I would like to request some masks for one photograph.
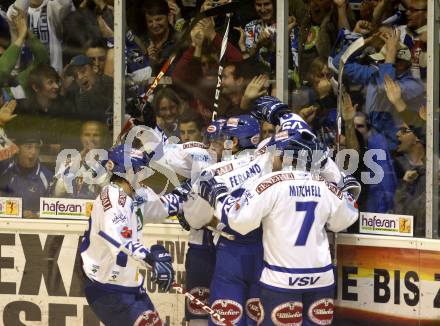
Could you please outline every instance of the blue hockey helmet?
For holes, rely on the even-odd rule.
[[[144,151],[123,144],[112,148],[108,152],[108,161],[113,161],[113,167],[111,172],[121,176],[121,177],[131,169],[136,173],[147,167],[151,159],[151,157]]]
[[[211,122],[204,132],[205,143],[208,143],[212,141],[221,140],[224,136],[222,132],[222,128],[226,121],[226,119],[218,119]]]
[[[313,133],[306,131],[299,132],[295,130],[284,130],[274,135],[267,145],[269,146],[274,145],[281,155],[288,152],[295,159],[305,161],[307,170],[321,168],[327,161],[329,154],[328,148],[321,142],[318,139]]]
[[[260,125],[257,119],[250,115],[239,115],[228,118],[222,128],[222,132],[228,139],[232,139],[232,137],[236,137],[239,142],[238,146],[240,149],[255,148],[258,144],[260,140]]]

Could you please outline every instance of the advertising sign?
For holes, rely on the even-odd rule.
[[[40,217],[43,218],[70,219],[79,219],[81,220],[86,219],[90,216],[93,206],[93,200],[78,199],[62,198],[56,198],[40,197]]]
[[[412,237],[414,232],[413,227],[413,216],[405,215],[384,214],[374,213],[369,213],[361,212],[359,220],[359,232],[369,234],[388,235],[399,236]]]
[[[0,197],[0,217],[6,217],[21,218],[22,216],[22,198],[14,197]]]

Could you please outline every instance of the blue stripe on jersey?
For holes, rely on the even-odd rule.
[[[330,264],[326,266],[317,268],[289,268],[272,265],[268,264],[265,260],[264,265],[265,267],[274,271],[286,273],[304,274],[319,273],[326,272],[333,269],[333,264]]]
[[[296,293],[313,292],[327,290],[331,290],[335,288],[335,283],[332,284],[328,286],[322,287],[311,288],[299,289],[291,289],[281,288],[269,285],[260,281],[259,282],[260,286],[267,288],[271,290],[281,292]]]
[[[101,283],[95,280],[93,280],[88,277],[86,278],[91,281],[90,285],[92,285],[98,288],[100,288],[104,290],[116,292],[131,293],[140,293],[142,286],[133,287],[129,287],[115,284]]]

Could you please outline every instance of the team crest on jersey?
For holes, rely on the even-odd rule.
[[[342,200],[343,194],[341,190],[334,184],[329,182],[325,182],[325,183],[330,191],[334,193],[338,198]]]
[[[108,188],[106,188],[101,192],[100,197],[104,211],[106,211],[113,207],[112,206],[110,199],[109,200]]]
[[[218,299],[212,304],[211,308],[223,318],[230,323],[233,324],[237,323],[241,318],[243,314],[243,309],[241,305],[237,302],[232,300],[226,300]],[[221,326],[225,326],[227,324],[211,319],[214,324]]]
[[[277,326],[301,326],[302,322],[302,313],[303,307],[301,302],[290,301],[286,303],[279,305],[273,309],[271,316],[272,322]]]
[[[208,305],[208,301],[210,292],[209,288],[203,287],[196,287],[192,289],[189,293],[202,302],[206,305]],[[198,316],[207,316],[207,312],[200,307],[200,306],[195,303],[188,300],[187,301],[186,303],[188,311],[192,314]]]
[[[259,298],[251,298],[247,300],[246,305],[246,313],[249,318],[256,322],[261,321],[264,319],[264,313]]]
[[[132,237],[132,230],[125,226],[125,228],[124,226],[121,232],[120,232],[122,237],[127,239]]]
[[[196,148],[200,148],[205,149],[209,148],[207,146],[201,143],[195,142],[191,142],[183,144],[183,149]]]
[[[293,173],[285,173],[281,174],[278,174],[271,177],[262,181],[257,187],[256,190],[257,193],[260,194],[275,184],[279,182],[289,180],[293,180],[295,179]]]
[[[141,316],[140,315],[133,325],[136,326],[163,326],[163,323],[160,318],[157,312],[155,311],[147,310],[149,311],[145,311]]]
[[[118,204],[123,207],[124,207],[126,202],[127,196],[124,192],[120,191],[119,194],[118,200]]]
[[[310,307],[308,311],[308,316],[312,321],[318,325],[331,325],[333,318],[334,308],[333,299],[322,299],[313,303]]]
[[[219,176],[223,175],[230,172],[234,170],[233,164],[231,163],[224,166],[218,168],[214,170],[215,174]]]

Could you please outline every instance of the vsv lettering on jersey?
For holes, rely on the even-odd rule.
[[[311,277],[305,276],[307,277],[300,277],[292,278],[294,277],[289,277],[289,285],[292,286],[304,286],[313,285],[318,282],[318,281],[321,277],[319,276],[315,277]]]

